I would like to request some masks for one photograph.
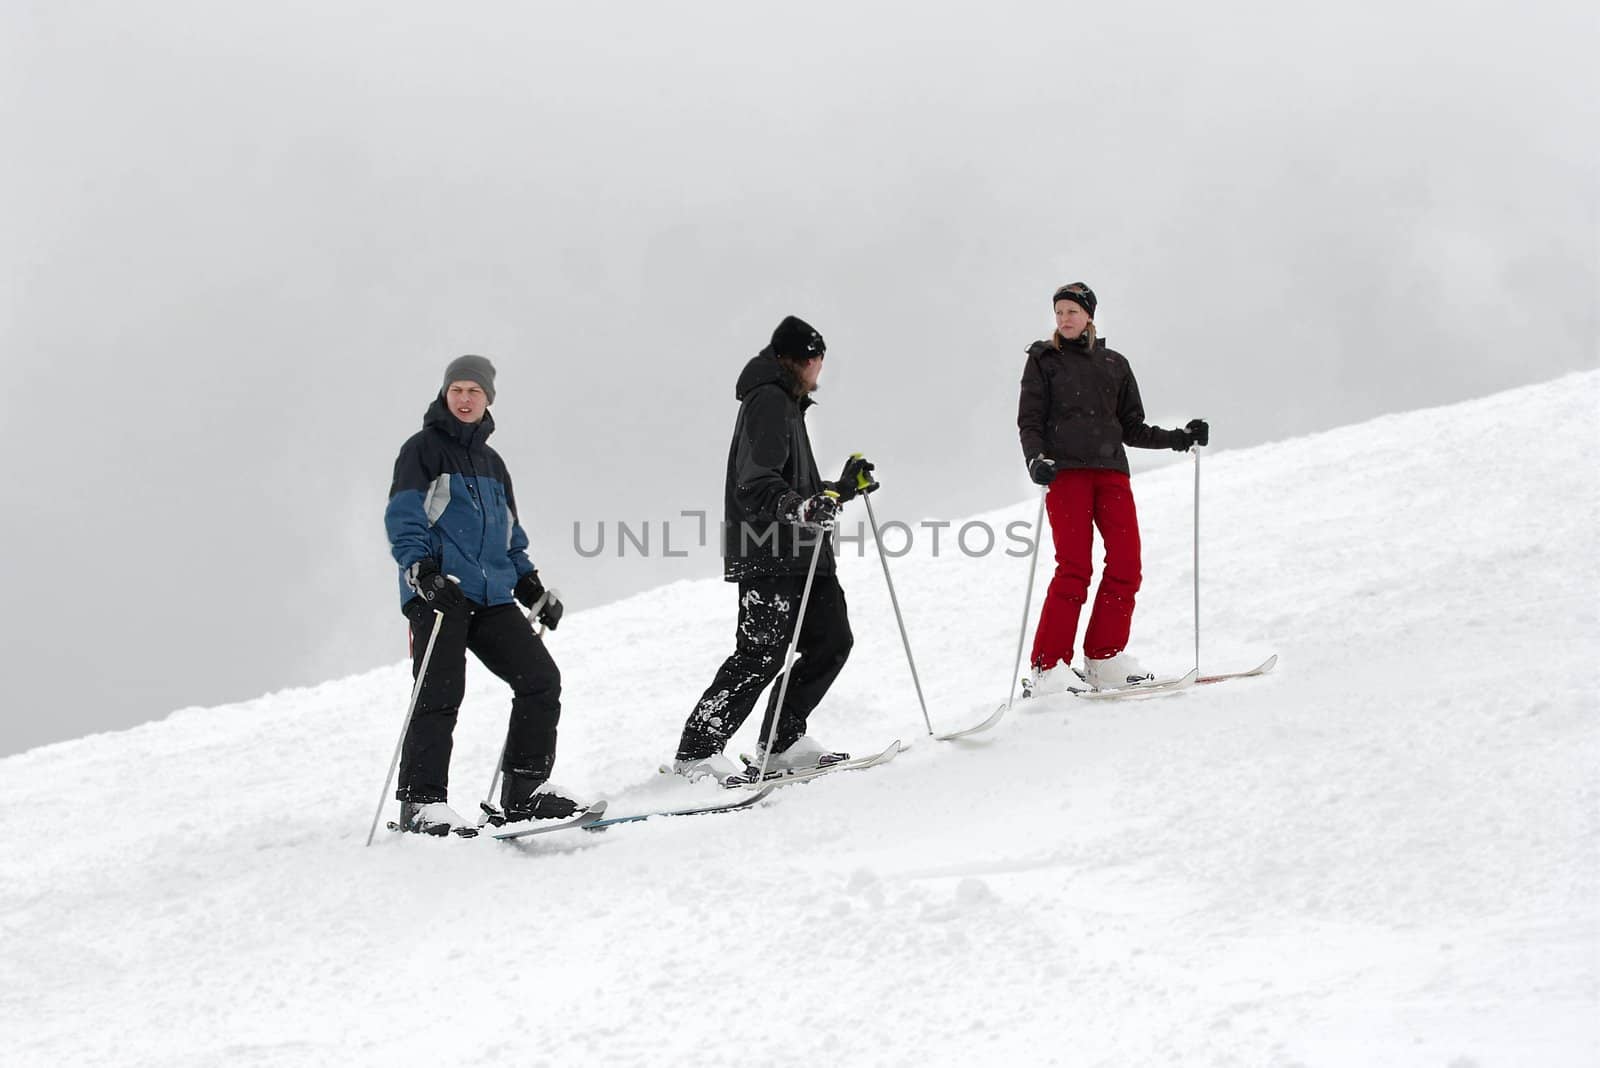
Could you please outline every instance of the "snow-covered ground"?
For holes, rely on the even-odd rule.
[[[1600,372],[1203,460],[1203,668],[1223,670],[1281,654],[1275,675],[1133,702],[1035,701],[971,743],[927,739],[875,555],[847,555],[842,568],[857,635],[856,655],[811,725],[824,742],[865,753],[899,737],[915,744],[890,766],[793,787],[746,813],[551,835],[520,844],[391,836],[362,848],[409,688],[402,665],[0,760],[0,1059],[6,1064],[884,1064],[1592,1065],[1600,1062],[1600,814],[1597,798],[1600,623]],[[570,613],[550,643],[565,675],[559,781],[629,810],[648,801],[685,715],[732,641],[732,588],[714,581],[676,584],[602,609]],[[938,729],[974,723],[1007,694],[1025,573],[1016,557],[927,553],[927,537],[892,569]],[[1192,661],[1190,541],[1192,466],[1185,460],[1136,478],[1147,573],[1131,649],[1153,667],[1183,671]],[[508,702],[499,682],[472,675],[454,759],[455,807],[468,812],[489,781]],[[1032,500],[984,518],[997,525],[1034,517]],[[892,470],[876,507],[891,515]]]

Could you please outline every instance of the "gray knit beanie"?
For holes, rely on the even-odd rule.
[[[489,404],[493,404],[495,397],[495,388],[494,383],[496,371],[491,361],[485,357],[474,355],[463,355],[452,360],[445,370],[441,394],[455,381],[471,381],[480,385],[484,390]]]

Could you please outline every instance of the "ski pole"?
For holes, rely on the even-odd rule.
[[[507,738],[503,740],[502,747],[495,763],[493,775],[484,801],[480,806],[480,813],[477,825],[481,828],[488,822],[494,797],[502,771],[506,749],[509,741],[509,727]],[[531,627],[539,612],[554,592],[547,590],[529,609],[526,616]],[[542,623],[534,629],[535,636],[542,638],[545,628]]]
[[[1008,708],[1013,703],[1020,670],[1020,666],[1031,605],[1031,593],[1033,588],[1037,557],[1043,534],[1043,523],[1045,512],[1046,487],[1041,487],[1038,514],[1034,525],[1035,539],[1034,547],[1029,559],[1028,575],[1022,619],[1013,670],[1011,674],[1011,688],[1007,703]]]
[[[827,530],[819,529],[817,543],[808,569],[793,635],[787,650],[780,687],[773,708],[772,721],[768,728],[766,737],[761,747],[762,758],[759,772],[755,781],[759,784],[764,780],[785,698],[800,631],[803,624],[811,590],[823,545],[827,539]]]
[[[393,779],[420,693],[434,646],[444,619],[443,612],[435,609],[434,614],[435,618],[421,664],[418,670],[402,730],[388,770],[366,844],[371,846],[384,806],[388,800],[387,793]]]
[[[1193,554],[1194,633],[1195,655],[1195,669],[1197,673],[1200,667],[1200,599],[1199,576],[1199,533],[1200,511],[1200,447],[1194,445],[1191,449],[1194,460]]]
[[[866,505],[869,518],[892,605],[896,618],[920,706],[930,735],[934,734],[917,671],[889,570],[880,532],[869,496],[862,494],[862,499]],[[865,474],[858,474],[858,480],[865,480]]]

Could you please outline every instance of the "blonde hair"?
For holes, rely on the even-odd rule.
[[[1052,338],[1053,345],[1059,350],[1063,349],[1065,344],[1080,344],[1092,350],[1097,340],[1097,331],[1092,318],[1077,338],[1070,341],[1062,336],[1059,330],[1055,331]]]

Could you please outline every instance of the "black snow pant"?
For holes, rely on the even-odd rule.
[[[465,688],[466,652],[470,649],[491,672],[511,686],[513,697],[502,771],[517,771],[540,780],[548,778],[554,759],[560,710],[560,670],[516,604],[483,607],[469,601],[470,611],[446,613],[402,749],[397,795],[398,800],[425,803],[448,800],[448,777],[454,729]],[[414,679],[419,669],[435,622],[433,612],[416,612],[411,623]]]
[[[749,715],[761,693],[781,673],[788,644],[793,637],[804,586],[804,576],[777,576],[751,579],[739,582],[739,610],[735,652],[725,661],[686,722],[677,751],[678,759],[698,759],[720,752]],[[776,709],[779,686],[773,685],[763,720],[761,738],[767,738],[775,712],[779,715],[773,751],[782,752],[806,732],[808,717],[823,698],[847,660],[853,644],[845,597],[834,574],[816,575],[800,632],[797,653],[781,712]]]

